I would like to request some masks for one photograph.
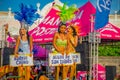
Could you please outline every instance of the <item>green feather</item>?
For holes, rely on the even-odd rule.
[[[75,15],[74,12],[77,10],[76,5],[74,5],[70,6],[69,8],[65,2],[63,6],[56,5],[56,7],[58,7],[60,11],[59,13],[58,11],[58,15],[59,15],[62,22],[65,22],[73,19]]]

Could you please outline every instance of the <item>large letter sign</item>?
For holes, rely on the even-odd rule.
[[[10,55],[10,65],[13,66],[22,66],[20,65],[27,66],[33,66],[33,56],[25,55],[18,55],[18,57],[15,57],[15,55]]]
[[[55,54],[54,53],[50,53],[49,56],[49,66],[59,66],[72,65],[73,63],[80,64],[81,63],[80,54],[78,53],[72,53],[68,55],[63,55],[59,53]]]

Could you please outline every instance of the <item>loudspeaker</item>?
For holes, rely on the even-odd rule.
[[[5,47],[3,51],[3,65],[9,65],[10,61],[9,60],[9,56],[14,53],[14,49],[13,48]]]
[[[116,66],[107,66],[105,67],[106,69],[106,80],[114,80],[114,79],[116,75]]]
[[[79,71],[86,71],[87,69],[86,70],[87,67],[83,64],[77,64],[76,66],[76,70]]]
[[[87,41],[83,41],[85,42],[82,42],[82,44],[78,44],[76,48],[76,52],[80,53],[81,57],[81,64],[78,64],[77,67],[77,72],[78,70],[83,71],[88,71],[89,69],[89,43]]]

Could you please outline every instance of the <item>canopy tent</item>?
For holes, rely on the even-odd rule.
[[[33,30],[29,31],[29,34],[33,37],[33,41],[36,42],[44,43],[51,42],[53,38],[54,34],[57,30],[58,26],[60,22],[59,16],[56,14],[58,11],[52,8],[43,20],[38,26],[39,27],[34,28]]]
[[[51,8],[51,9],[46,16],[39,24],[40,25],[35,25],[39,27],[36,27],[33,29],[29,31],[29,34],[33,37],[33,41],[36,42],[44,43],[51,42],[52,42],[52,41],[54,34],[57,30],[58,26],[60,22],[60,19],[58,15],[57,16],[57,12],[60,12],[57,9],[53,8]],[[89,17],[93,14],[95,14],[96,10],[95,8],[89,0],[88,2],[79,8],[79,12],[77,12],[75,17],[72,21],[72,23],[73,23],[79,27],[80,35],[81,36],[85,36],[89,33],[92,28],[93,30],[93,26],[91,26],[91,17]],[[114,32],[108,31],[105,30],[103,33],[103,29],[109,29],[107,28],[106,27],[104,28],[100,28],[102,29],[97,30],[98,31],[101,33],[100,36],[103,39],[119,39],[119,34]],[[10,41],[13,39],[8,38],[8,41]],[[109,25],[113,26],[115,25],[111,25],[113,24],[108,23]],[[120,30],[117,27],[114,29]],[[102,30],[102,33],[101,31]]]
[[[43,20],[38,26],[39,27],[34,28],[34,29],[29,31],[29,33],[33,38],[34,42],[46,43],[47,42],[52,42],[52,41],[54,34],[57,30],[58,26],[60,22],[60,19],[58,15],[57,14],[58,10],[57,10],[53,8],[52,8]],[[95,14],[95,9],[93,5],[92,5],[90,1],[89,0],[86,4],[79,8],[79,11],[81,12],[76,13],[76,17],[72,20],[72,24],[73,23],[78,26],[79,26],[80,34],[80,36],[85,36],[90,32],[91,28],[90,16],[93,14]]]
[[[107,24],[107,25],[102,28],[98,29],[97,32],[101,32],[100,33],[99,37],[102,39],[107,39],[120,40],[120,28],[119,28],[114,25],[110,23]]]
[[[92,28],[93,30],[93,26],[91,26],[91,15],[95,14],[96,10],[95,8],[89,0],[88,2],[81,7],[79,9],[80,12],[75,15],[77,16],[73,19],[72,23],[73,23],[78,26],[79,26],[80,36],[86,36],[91,30]]]
[[[58,15],[57,16],[57,12],[59,12],[59,11],[53,8],[48,12],[48,13],[44,19],[39,23],[38,27],[35,28],[29,31],[29,33],[33,38],[34,42],[38,42],[43,43],[52,42],[52,41],[54,34],[57,30],[58,26],[60,22],[60,19]],[[91,26],[91,15],[95,14],[96,10],[95,8],[89,0],[88,2],[79,8],[79,12],[75,13],[76,15],[75,17],[71,22],[78,26],[79,28],[80,34],[79,32],[80,36],[86,36],[91,30],[92,28],[93,30],[93,26]],[[110,23],[108,23],[105,27],[101,28],[98,30],[96,31],[100,32],[100,38],[103,39],[120,39],[120,35],[119,28],[118,28]]]
[[[92,67],[95,67],[95,70],[98,70],[98,80],[105,80],[106,78],[106,71],[105,67],[100,64],[96,64]],[[93,71],[94,71],[94,70],[93,69]]]
[[[98,79],[97,80],[106,80],[106,70],[105,67],[99,64],[95,64],[93,67],[93,68],[95,68],[95,71],[98,70]],[[82,80],[86,80],[86,77],[90,73],[86,71],[79,71],[77,72],[77,76],[76,77],[77,77],[77,79],[79,79],[82,78]],[[95,75],[95,76],[97,76]],[[93,71],[93,70],[92,70]],[[96,79],[95,80],[96,80]]]

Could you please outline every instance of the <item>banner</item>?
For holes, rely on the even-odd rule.
[[[111,4],[112,0],[97,0],[97,5],[95,19],[95,30],[96,30],[103,27],[108,23],[110,10],[111,6]]]
[[[80,64],[81,62],[80,54],[78,53],[74,54],[76,53],[72,53],[68,55],[63,55],[60,53],[54,54],[56,53],[50,53],[49,56],[49,66],[59,66],[64,65],[62,66],[68,65],[72,65],[73,63]]]
[[[81,63],[81,60],[80,53],[75,53],[71,54],[71,55],[74,63],[79,64]]]
[[[41,22],[41,23],[38,24],[40,25],[36,25],[37,27],[29,31],[29,34],[33,37],[33,41],[36,42],[44,43],[48,42],[52,42],[54,34],[58,29],[59,23],[60,23],[60,19],[58,15],[57,14],[59,11],[52,8],[46,16]],[[95,10],[96,12],[95,8],[89,0],[86,4],[79,8],[79,10],[77,14],[76,12],[76,16],[70,23],[76,24],[74,25],[79,26],[79,33],[80,31],[79,35],[81,36],[85,36],[89,33],[91,29],[91,25],[90,18],[91,14],[95,14]]]
[[[18,55],[18,57],[15,57],[15,55],[10,55],[10,66],[16,66],[14,67],[18,66],[22,66],[20,65],[25,66],[33,66],[33,56],[30,56],[30,54],[26,55]]]
[[[57,14],[58,11],[52,8],[48,14],[47,15],[38,26],[39,27],[34,28],[33,30],[29,31],[29,34],[33,37],[33,41],[36,42],[42,42],[40,43],[51,42],[52,41],[54,34],[58,29],[58,26],[60,22],[60,19],[58,15]]]

